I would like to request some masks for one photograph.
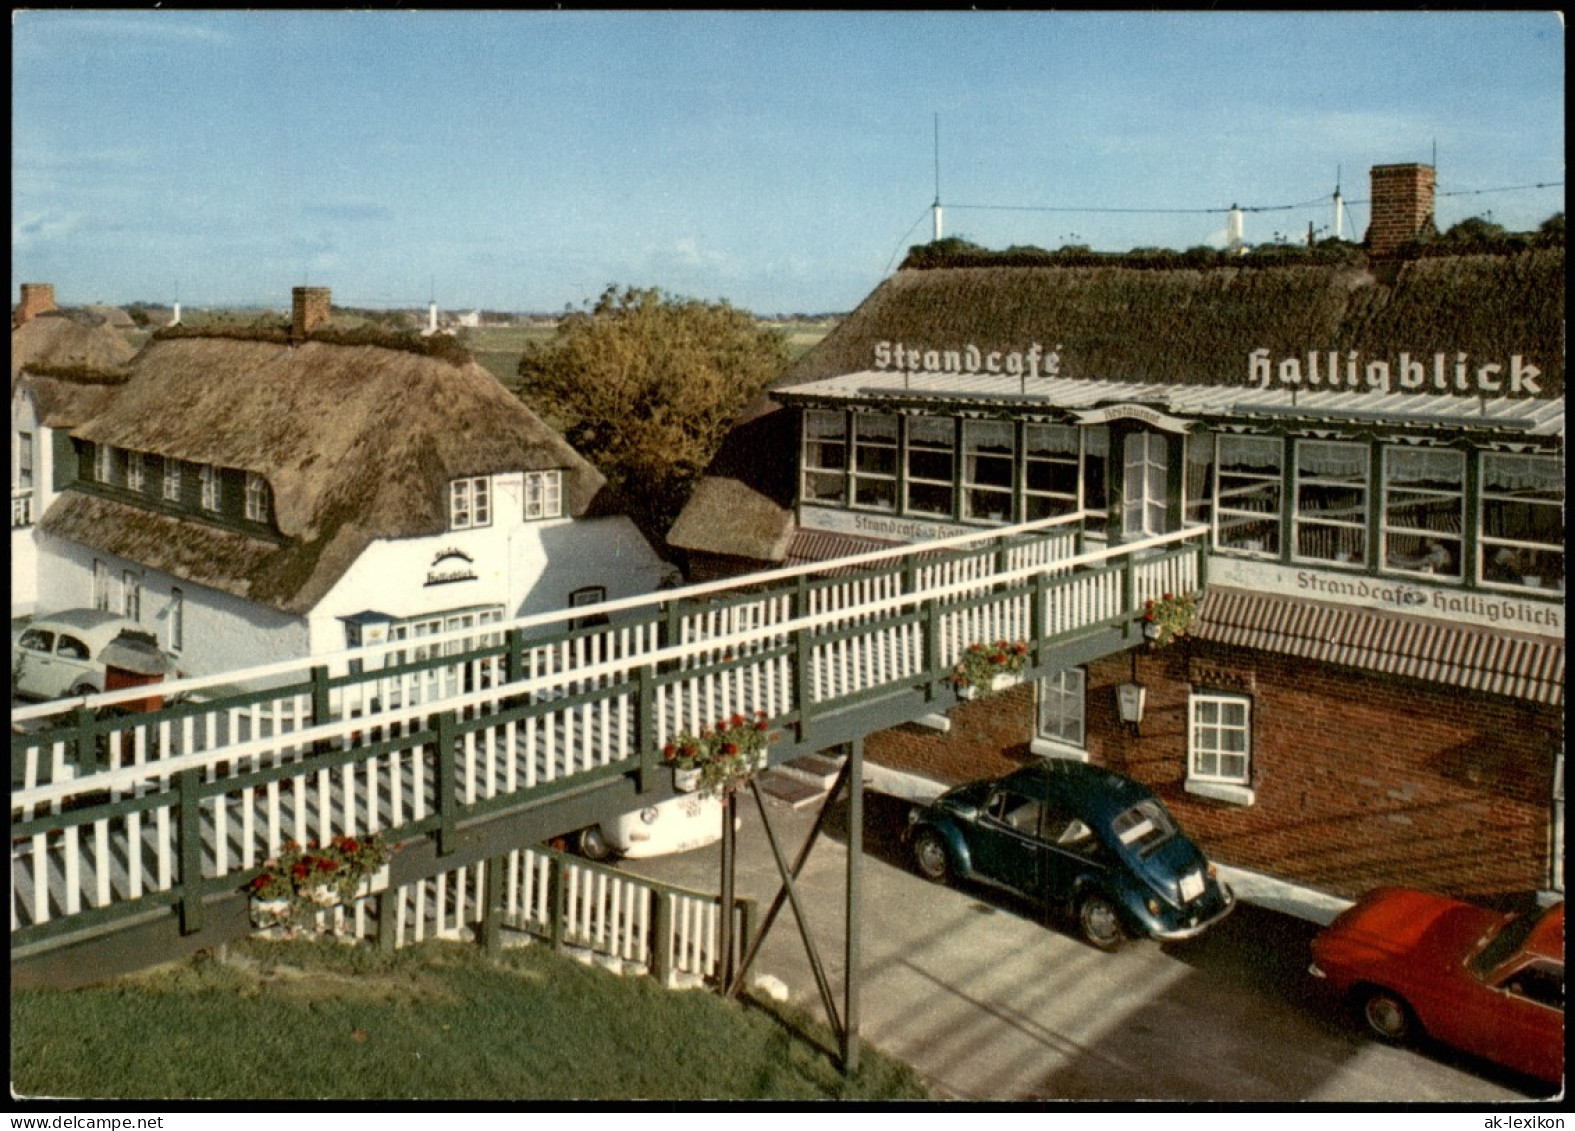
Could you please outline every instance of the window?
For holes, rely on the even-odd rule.
[[[1200,431],[1189,434],[1186,445],[1185,502],[1184,516],[1189,523],[1209,524],[1213,497],[1215,439],[1212,434]]]
[[[898,462],[898,418],[892,415],[859,413],[853,415],[854,447],[853,472],[853,505],[857,507],[894,512],[896,505],[896,481]]]
[[[803,499],[809,502],[842,503],[844,496],[844,481],[848,464],[846,419],[843,413],[808,410],[804,414]]]
[[[451,530],[463,530],[490,525],[490,480],[486,477],[475,477],[451,481]]]
[[[525,491],[524,518],[529,520],[557,518],[562,516],[562,473],[558,470],[525,473]]]
[[[171,589],[168,623],[168,646],[171,651],[178,652],[184,648],[184,593],[179,587]]]
[[[965,421],[963,427],[963,459],[964,463],[963,518],[1002,524],[1011,522],[1013,511],[1013,487],[1016,456],[1015,427],[1010,421]]]
[[[34,464],[33,435],[28,432],[17,432],[16,437],[16,454],[14,486],[19,489],[28,489],[34,486]]]
[[[1082,749],[1085,742],[1085,672],[1080,668],[1069,668],[1054,673],[1039,681],[1039,708],[1038,731],[1040,737]]]
[[[139,492],[145,491],[146,481],[145,461],[143,452],[137,451],[126,452],[126,486],[128,490]]]
[[[1215,503],[1215,547],[1274,556],[1279,555],[1283,478],[1283,442],[1277,438],[1224,435],[1217,439],[1217,469]]]
[[[1072,513],[1079,509],[1079,478],[1080,456],[1079,430],[1074,426],[1028,424],[1025,429],[1024,463],[1025,467],[1025,522]]]
[[[598,604],[606,600],[606,587],[597,585],[583,587],[570,593],[568,601],[570,609]],[[610,619],[603,613],[589,616],[573,618],[569,623],[570,630],[606,626]]]
[[[181,502],[182,492],[182,462],[166,456],[164,460],[163,475],[162,496],[164,500],[177,503]]]
[[[1218,799],[1250,804],[1251,700],[1246,696],[1200,692],[1189,695],[1189,725],[1187,791]]]
[[[35,628],[25,631],[19,641],[19,646],[29,650],[47,654],[52,651],[54,644],[54,634],[49,631]]]
[[[103,484],[108,484],[112,483],[113,467],[113,450],[108,444],[93,444],[93,481]]]
[[[1463,576],[1462,525],[1464,510],[1465,455],[1456,451],[1386,447],[1383,451],[1382,565],[1389,570],[1429,574],[1460,580]]]
[[[1344,563],[1365,562],[1368,513],[1369,448],[1365,444],[1303,440],[1296,443],[1296,508],[1294,550],[1297,559]]]
[[[1002,789],[993,794],[987,804],[988,815],[997,821],[1025,835],[1034,836],[1038,833],[1041,802],[1037,799],[1010,789]]]
[[[87,644],[78,638],[62,633],[57,640],[55,655],[64,658],[73,660],[86,661],[91,658],[90,650]]]
[[[1157,800],[1143,800],[1115,817],[1111,827],[1121,843],[1145,858],[1175,835],[1175,826],[1168,813]]]
[[[1564,573],[1564,479],[1562,462],[1558,457],[1485,453],[1481,456],[1479,577],[1484,584],[1562,589]]]
[[[140,621],[141,586],[140,581],[140,576],[132,571],[126,569],[123,573],[122,582],[122,615],[134,621]]]
[[[246,476],[245,497],[245,515],[248,520],[260,523],[270,522],[270,513],[268,487],[264,477],[255,473],[248,472]]]
[[[1124,497],[1122,519],[1122,531],[1125,536],[1155,535],[1165,533],[1167,522],[1168,443],[1165,435],[1149,432],[1136,432],[1127,434],[1124,444]]]
[[[905,508],[907,513],[950,517],[954,512],[955,446],[955,422],[948,418],[915,416],[907,419],[907,471]]]
[[[221,478],[219,469],[212,465],[202,465],[199,470],[199,479],[201,487],[201,505],[203,509],[212,512],[219,512],[221,505]]]
[[[110,575],[108,565],[101,560],[95,559],[93,565],[93,608],[108,612],[110,603]]]
[[[1083,458],[1082,505],[1086,510],[1103,513],[1108,509],[1108,490],[1109,432],[1108,427],[1099,425],[1082,429]]]

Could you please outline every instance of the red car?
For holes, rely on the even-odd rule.
[[[1562,903],[1527,913],[1503,913],[1417,890],[1384,887],[1367,893],[1313,939],[1311,974],[1356,1005],[1368,1026],[1381,1038],[1397,1043],[1424,1033],[1435,1040],[1550,1083],[1561,1083],[1564,1071],[1564,920]]]

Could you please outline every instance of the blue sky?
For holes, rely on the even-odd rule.
[[[761,314],[850,310],[880,282],[906,247],[930,238],[937,114],[945,232],[988,246],[1086,244],[1100,250],[1221,243],[1227,207],[1301,206],[1246,215],[1248,243],[1304,237],[1309,223],[1328,228],[1337,171],[1360,239],[1371,165],[1438,159],[1440,226],[1478,215],[1527,230],[1564,206],[1560,187],[1489,191],[1564,180],[1564,28],[1550,13],[515,13],[301,12],[280,14],[150,10],[13,12],[12,302],[22,281],[52,282],[62,304],[179,299],[188,306],[258,303],[284,307],[293,284],[329,285],[336,304],[555,311],[590,300],[611,282],[730,302]]]

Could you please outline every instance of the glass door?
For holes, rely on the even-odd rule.
[[[1123,453],[1124,473],[1124,496],[1122,512],[1122,532],[1124,537],[1142,537],[1166,532],[1168,464],[1167,438],[1159,432],[1132,432],[1125,437]]]

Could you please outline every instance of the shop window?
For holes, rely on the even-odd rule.
[[[1015,426],[1010,421],[965,421],[963,427],[964,482],[963,487],[963,518],[1005,525],[1012,520],[1014,471],[1016,460]]]
[[[859,413],[853,416],[854,455],[853,464],[853,505],[861,508],[894,512],[896,507],[898,454],[898,418],[892,415]]]
[[[524,509],[524,519],[529,520],[551,519],[561,517],[563,512],[562,493],[562,472],[558,470],[526,472],[524,483],[525,492]]]
[[[1185,789],[1191,793],[1241,804],[1251,804],[1254,798],[1251,784],[1251,699],[1245,696],[1194,691],[1189,697],[1188,761]]]
[[[1162,534],[1166,531],[1168,463],[1168,444],[1165,436],[1159,433],[1135,432],[1127,434],[1124,444],[1124,497],[1122,509],[1122,529],[1124,537]]]
[[[162,498],[168,502],[180,503],[182,494],[182,462],[173,458],[165,457],[162,478]]]
[[[1215,503],[1215,548],[1277,557],[1279,553],[1283,486],[1283,442],[1279,438],[1224,435],[1217,438],[1217,469]]]
[[[1085,745],[1085,701],[1086,675],[1082,668],[1069,668],[1053,673],[1038,682],[1038,713],[1037,736],[1046,748],[1035,750],[1040,753],[1081,756]],[[1059,747],[1071,748],[1071,751],[1056,749]]]
[[[842,503],[848,462],[846,419],[844,413],[809,410],[804,413],[803,500],[809,502]]]
[[[450,530],[462,530],[490,526],[490,479],[484,476],[452,480],[450,486]]]
[[[1048,518],[1075,512],[1079,509],[1080,432],[1074,426],[1029,424],[1025,429],[1024,465],[1025,469],[1024,497],[1025,501],[1024,521]]]
[[[1299,560],[1362,564],[1366,556],[1370,451],[1366,444],[1303,440],[1296,443],[1294,556]]]
[[[141,493],[145,488],[146,480],[145,455],[139,451],[126,452],[126,480],[125,484],[128,490]]]
[[[1388,447],[1383,450],[1383,490],[1381,520],[1383,568],[1400,572],[1418,573],[1458,580],[1463,576],[1462,530],[1465,492],[1465,455],[1458,451]]]
[[[953,419],[915,416],[907,419],[906,513],[952,517],[955,474],[955,425]]]
[[[221,508],[221,477],[219,469],[212,465],[202,465],[199,469],[199,479],[201,491],[201,505],[204,510],[217,513]]]
[[[245,515],[248,520],[259,523],[266,523],[270,521],[270,512],[268,488],[264,477],[255,473],[248,472],[246,476],[245,497]]]
[[[1562,462],[1558,457],[1485,453],[1481,456],[1479,577],[1484,584],[1562,591],[1564,580],[1564,478]]]

